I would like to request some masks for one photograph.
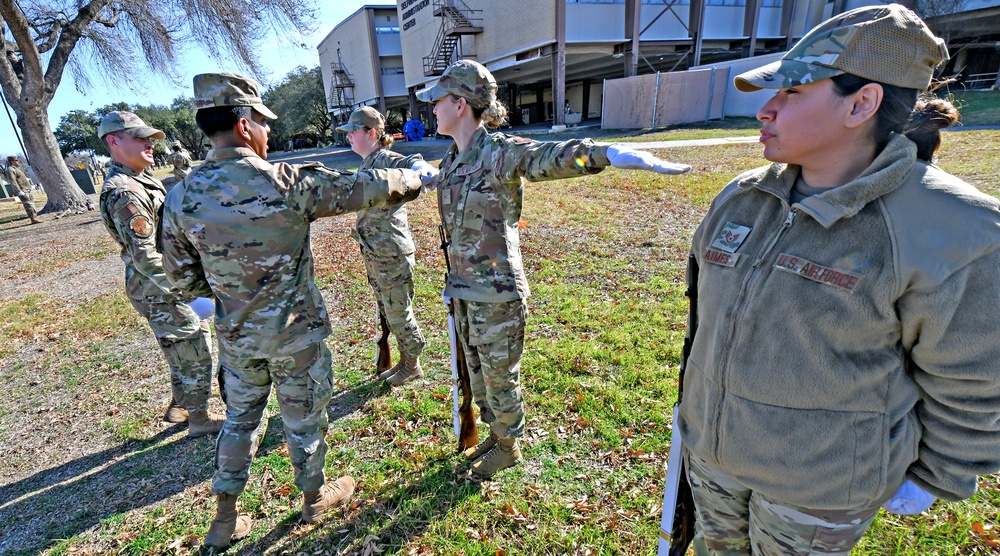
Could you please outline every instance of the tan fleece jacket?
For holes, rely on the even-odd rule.
[[[898,135],[857,180],[788,206],[788,197],[801,168],[776,163],[744,174],[729,184],[715,200],[694,236],[692,250],[699,262],[700,325],[687,368],[679,426],[686,445],[695,454],[727,471],[748,487],[778,501],[813,509],[847,509],[873,506],[889,498],[907,477],[932,494],[954,501],[974,494],[978,476],[1000,469],[1000,215],[998,201],[937,168],[916,161],[914,143]]]

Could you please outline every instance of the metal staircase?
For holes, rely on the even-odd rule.
[[[331,82],[330,91],[327,100],[328,110],[332,112],[336,115],[345,114],[349,114],[353,108],[354,100],[354,88],[355,84],[353,78],[343,65],[337,62],[331,62],[330,66],[331,72]]]
[[[461,36],[480,34],[483,30],[481,24],[482,18],[472,17],[483,10],[472,10],[461,0],[434,0],[434,16],[441,17],[442,23],[430,55],[423,57],[424,76],[428,77],[441,75],[444,71],[456,58]]]

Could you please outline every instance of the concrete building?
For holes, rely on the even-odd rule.
[[[676,71],[783,52],[813,26],[834,14],[875,2],[863,0],[522,0],[397,0],[393,19],[391,6],[367,6],[336,27],[319,47],[328,97],[339,88],[333,63],[353,72],[353,87],[357,93],[353,105],[384,103],[380,108],[408,108],[410,113],[421,113],[425,122],[434,122],[429,106],[416,102],[413,93],[433,82],[454,59],[472,58],[487,66],[498,80],[501,98],[510,110],[511,124],[546,122],[563,124],[569,111],[571,117],[601,117],[603,80],[645,74]],[[999,0],[911,0],[939,7],[947,3],[952,11],[984,10],[971,20],[949,13],[938,16],[953,26],[952,36],[971,45],[962,59],[975,61],[977,73],[991,64],[987,50],[991,43],[980,38],[1000,31]],[[380,72],[372,70],[390,49],[401,54],[391,58],[394,70],[401,65],[404,91],[400,91],[395,80],[390,94],[384,69],[378,86],[367,81]],[[398,35],[386,35],[400,44],[392,48],[369,37],[382,20],[398,29]],[[341,105],[330,104],[333,111],[343,110]],[[365,44],[377,45],[364,52]]]
[[[388,108],[402,106],[407,103],[407,91],[404,79],[403,63],[397,5],[365,5],[335,27],[318,46],[318,51],[328,107],[336,122],[344,122],[354,109],[363,106],[374,106],[384,113]]]

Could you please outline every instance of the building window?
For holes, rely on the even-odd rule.
[[[390,34],[399,34],[401,29],[397,26],[375,26],[375,32],[377,35]]]
[[[401,66],[399,67],[381,67],[381,75],[400,75],[404,74],[404,70]]]

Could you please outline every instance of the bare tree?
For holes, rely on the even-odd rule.
[[[49,124],[48,107],[60,83],[65,70],[69,69],[79,88],[89,88],[91,72],[104,76],[107,81],[135,88],[142,71],[154,71],[177,83],[176,58],[186,41],[195,41],[219,60],[234,60],[255,75],[260,74],[256,46],[268,31],[288,32],[294,29],[311,31],[315,13],[314,0],[92,0],[0,0],[0,27],[3,51],[0,57],[0,85],[7,101],[17,116],[17,124],[24,137],[26,151],[48,197],[48,202],[43,212],[77,209],[86,205],[87,199],[71,177],[62,159],[56,139]]]

